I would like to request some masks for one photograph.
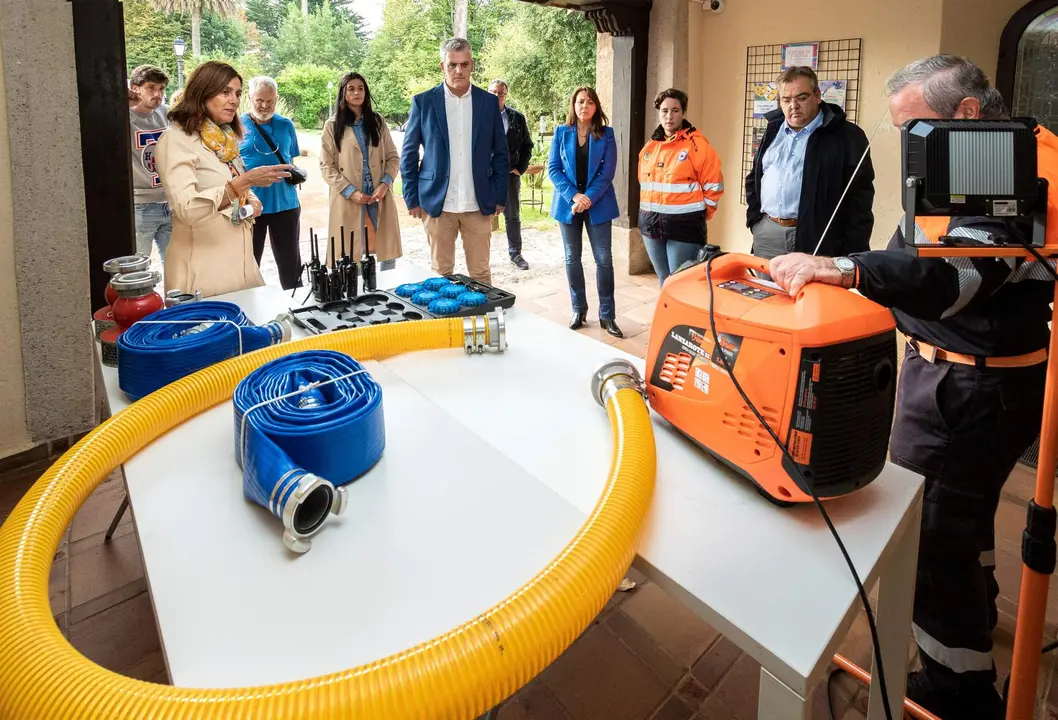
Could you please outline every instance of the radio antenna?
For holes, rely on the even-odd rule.
[[[869,140],[866,147],[848,183],[845,187],[841,196],[812,254],[813,256],[817,255],[822,244],[840,208],[866,157],[876,136],[889,113],[887,106]]]

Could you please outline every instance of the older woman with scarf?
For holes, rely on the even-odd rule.
[[[324,124],[320,160],[321,174],[330,187],[329,237],[339,245],[334,254],[340,254],[341,244],[339,238],[344,229],[347,252],[358,262],[363,254],[363,237],[366,230],[370,252],[376,256],[381,270],[391,269],[402,252],[397,206],[390,190],[399,169],[400,156],[384,119],[373,110],[370,91],[365,78],[360,73],[346,73],[339,83],[335,114]],[[355,233],[355,248],[349,245],[349,232]]]
[[[290,165],[272,165],[245,171],[239,152],[239,143],[242,133],[238,112],[242,90],[242,79],[232,66],[220,62],[210,61],[198,66],[189,79],[181,102],[169,112],[170,125],[158,142],[156,151],[157,171],[174,218],[173,229],[164,272],[166,290],[179,289],[185,292],[201,291],[203,298],[263,285],[264,281],[253,255],[252,221],[261,211],[261,205],[250,189],[255,186],[268,186],[289,176]]]
[[[654,106],[658,113],[659,125],[641,152],[639,162],[640,204],[638,223],[647,252],[661,284],[684,263],[695,260],[707,239],[707,222],[714,214],[724,190],[720,158],[704,136],[684,118],[688,101],[686,93],[677,89],[666,89],[655,97]]]

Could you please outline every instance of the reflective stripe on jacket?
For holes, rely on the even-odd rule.
[[[704,245],[707,237],[706,221],[714,215],[724,190],[720,157],[701,133],[684,120],[683,127],[668,139],[660,125],[640,153],[639,164],[640,201],[639,228],[644,235],[659,240],[674,240]]]

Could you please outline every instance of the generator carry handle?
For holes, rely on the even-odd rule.
[[[709,275],[715,280],[724,279],[740,279],[744,277],[752,270],[768,275],[770,270],[770,260],[743,253],[723,253],[713,259]]]

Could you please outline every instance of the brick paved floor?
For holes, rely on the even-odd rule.
[[[758,670],[756,663],[655,585],[632,570],[629,575],[639,583],[633,591],[617,594],[580,639],[563,655],[501,708],[501,720],[750,720],[756,717]],[[132,523],[127,513],[110,545],[103,545],[103,534],[121,498],[120,478],[113,476],[90,497],[73,522],[57,552],[51,578],[51,605],[61,631],[85,656],[119,673],[156,682],[168,682]],[[1007,484],[997,518],[997,572],[1002,592],[999,602],[1001,618],[996,634],[996,660],[1001,674],[1008,674],[1020,576],[1019,549],[1026,502],[1035,482],[1031,471],[1018,467]],[[581,332],[640,356],[645,352],[657,286],[654,276],[618,276],[617,285],[618,320],[628,337],[619,341],[602,332],[595,321]],[[563,324],[569,320],[569,297],[561,271],[517,284],[518,306]],[[46,458],[32,465],[0,475],[0,520],[4,519],[24,492],[52,461]],[[836,718],[858,720],[863,717],[865,692],[846,678],[835,683]],[[842,652],[862,666],[869,667],[870,639],[862,613],[843,644]],[[1048,637],[1053,637],[1058,619],[1058,596],[1053,583],[1048,612]],[[813,718],[828,718],[822,688],[814,698]],[[1058,691],[1049,690],[1049,717],[1057,719]],[[1043,667],[1048,689],[1054,661],[1053,653]],[[591,284],[591,260],[585,257],[586,273]]]

